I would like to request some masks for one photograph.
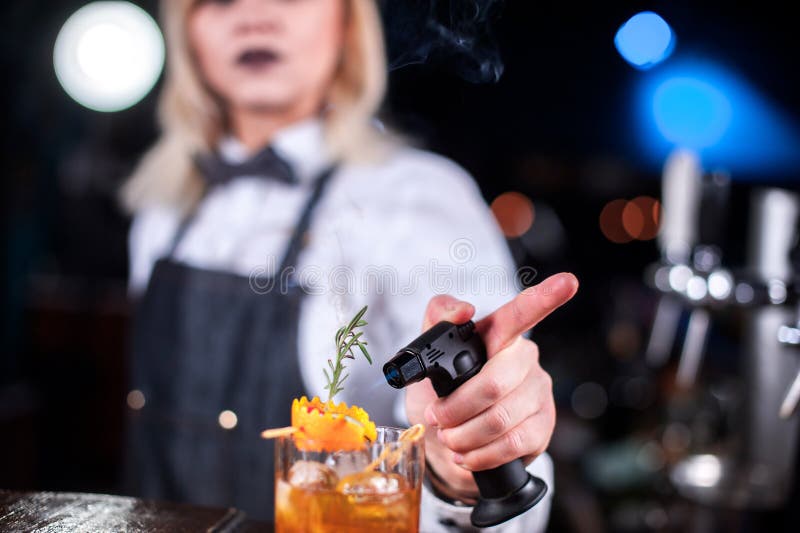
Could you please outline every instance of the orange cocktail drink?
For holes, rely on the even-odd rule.
[[[275,524],[277,533],[409,533],[418,531],[421,486],[424,469],[424,445],[420,426],[409,430],[387,427],[375,427],[360,408],[324,404],[315,398],[311,402],[303,398],[294,402],[292,420],[295,433],[276,439]]]

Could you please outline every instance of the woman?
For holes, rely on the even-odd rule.
[[[234,505],[262,518],[272,518],[272,452],[256,437],[262,428],[288,424],[289,400],[302,394],[325,396],[323,368],[333,349],[332,334],[356,309],[369,304],[367,335],[376,367],[354,360],[340,400],[363,405],[380,424],[429,423],[426,446],[432,485],[425,489],[422,507],[422,531],[436,531],[467,523],[476,488],[469,470],[486,469],[523,456],[530,471],[552,482],[550,460],[542,454],[552,432],[554,413],[549,378],[539,365],[535,345],[519,335],[573,295],[578,285],[571,275],[556,276],[500,307],[514,296],[512,263],[503,239],[471,178],[448,160],[404,146],[377,126],[373,118],[383,98],[386,75],[380,20],[374,0],[166,0],[162,4],[170,61],[159,108],[163,134],[142,162],[124,191],[127,205],[136,213],[130,236],[131,290],[140,297],[134,334],[132,385],[144,395],[144,407],[132,414],[129,453],[132,477],[139,495],[217,505]],[[419,333],[419,327],[444,319],[463,321],[501,308],[481,323],[492,361],[460,394],[438,401],[427,381],[409,388],[404,398],[386,385],[378,369],[389,356]],[[502,527],[504,531],[535,531],[545,528],[550,498]],[[477,272],[488,272],[505,287],[461,283]],[[434,294],[446,292],[463,295],[472,303]]]

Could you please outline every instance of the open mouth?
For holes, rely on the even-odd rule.
[[[263,48],[265,49],[250,49],[246,50],[239,55],[237,59],[237,65],[252,69],[260,69],[268,67],[276,63],[280,60],[280,56],[272,50]]]

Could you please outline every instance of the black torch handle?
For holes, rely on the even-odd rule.
[[[490,470],[478,471],[473,472],[473,476],[479,489],[481,496],[485,498],[501,498],[507,496],[522,487],[528,480],[528,473],[521,459],[517,459],[510,462]]]
[[[480,528],[495,526],[519,515],[532,508],[543,499],[548,489],[547,484],[541,479],[528,473],[521,459],[517,459],[490,470],[473,472],[473,476],[479,488],[480,496],[471,513],[470,517],[473,525]]]

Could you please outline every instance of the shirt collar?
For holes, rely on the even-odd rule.
[[[324,136],[323,121],[318,118],[311,118],[288,126],[277,132],[271,144],[276,153],[290,164],[298,180],[302,183],[310,182],[326,167],[331,163],[331,159],[327,151]],[[221,139],[218,149],[221,157],[230,163],[242,163],[251,155],[243,144],[231,134]]]

